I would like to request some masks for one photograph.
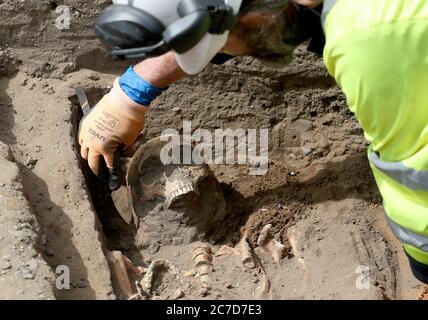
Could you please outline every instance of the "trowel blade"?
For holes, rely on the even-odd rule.
[[[80,86],[79,86],[75,88],[76,93],[84,116],[86,116],[90,113],[91,109],[91,108],[88,101],[84,88]]]
[[[131,224],[133,220],[132,198],[128,188],[127,186],[121,186],[120,189],[116,190],[117,191],[112,192],[112,198],[116,208],[118,212],[122,218],[127,224]]]

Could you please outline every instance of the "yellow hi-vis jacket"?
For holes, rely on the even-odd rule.
[[[407,253],[416,260],[428,266],[428,0],[324,0],[323,22],[327,40],[324,55],[324,59],[329,72],[334,77],[345,93],[350,110],[355,114],[371,144],[368,154],[375,180],[382,195],[387,219],[394,233],[402,242]]]

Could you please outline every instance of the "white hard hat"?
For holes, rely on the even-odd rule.
[[[215,35],[207,33],[195,47],[183,54],[176,54],[176,60],[180,67],[188,74],[196,74],[206,67],[218,52],[223,48],[227,41],[229,31],[227,31],[220,35]],[[129,5],[139,9],[143,10],[157,18],[166,27],[180,19],[177,8],[181,0],[113,0],[113,4]],[[235,14],[238,14],[243,0],[225,0],[226,4],[233,8]]]

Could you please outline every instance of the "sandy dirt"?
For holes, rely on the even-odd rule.
[[[109,1],[54,1],[0,1],[0,15],[9,17],[0,22],[0,210],[0,299],[125,299],[126,295],[118,284],[115,272],[107,258],[110,251],[121,251],[135,266],[148,267],[154,260],[165,259],[173,263],[173,271],[164,266],[155,269],[149,294],[143,295],[145,299],[187,299],[196,298],[227,299],[415,299],[421,284],[412,278],[403,252],[384,221],[380,198],[366,159],[366,144],[360,127],[347,109],[345,98],[327,73],[321,60],[299,48],[291,65],[282,69],[271,69],[250,58],[232,60],[222,66],[211,66],[204,72],[172,86],[152,105],[140,143],[157,136],[166,128],[181,130],[183,121],[191,121],[193,128],[269,129],[269,149],[270,167],[266,176],[249,176],[250,167],[245,165],[211,166],[215,182],[204,189],[192,217],[172,215],[161,207],[141,217],[139,229],[127,225],[118,215],[107,188],[90,174],[87,166],[78,156],[75,139],[80,114],[74,91],[76,84],[85,86],[92,105],[107,91],[114,78],[125,70],[126,64],[109,60],[100,48],[92,29],[95,17]],[[278,260],[258,241],[265,226],[271,224],[270,239],[283,246],[283,257]],[[72,15],[70,30],[58,30],[55,25],[59,5],[68,5]],[[57,266],[69,266],[71,284],[68,290],[56,288]],[[209,260],[203,273],[195,263],[195,249],[204,247]],[[211,221],[207,218],[208,202],[213,200],[213,189],[216,193],[214,205],[224,210]],[[250,253],[251,260],[245,260],[245,252]]]

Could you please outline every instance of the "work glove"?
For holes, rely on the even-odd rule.
[[[88,161],[89,166],[94,173],[98,176],[100,172],[100,164],[103,158],[108,169],[114,169],[117,160],[118,151],[126,149],[133,145],[139,136],[144,126],[144,116],[148,108],[135,102],[128,97],[120,87],[118,79],[116,79],[110,92],[104,96],[85,118],[81,121],[79,132],[79,143],[81,146],[81,156]]]

